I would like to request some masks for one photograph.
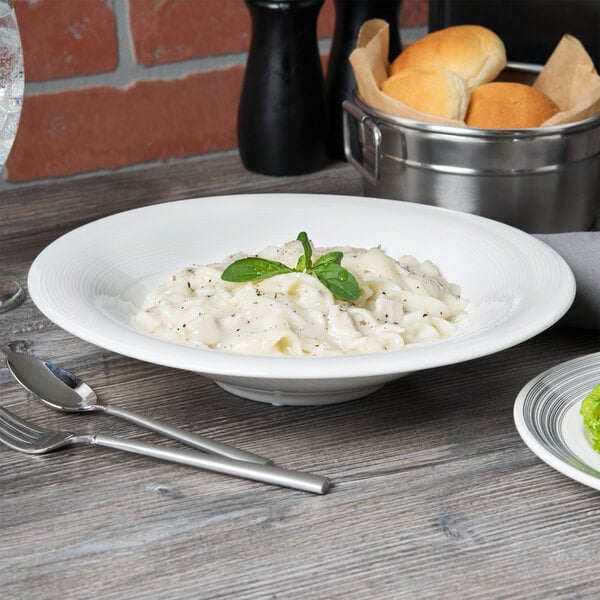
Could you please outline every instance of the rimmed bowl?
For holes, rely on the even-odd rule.
[[[41,252],[31,266],[28,278],[29,295],[43,314],[73,335],[116,353],[155,364],[192,371],[209,378],[228,391],[242,397],[274,404],[313,405],[341,402],[366,396],[386,383],[413,372],[469,360],[503,350],[536,335],[556,322],[570,307],[576,290],[573,275],[564,260],[544,243],[522,231],[489,219],[436,207],[375,198],[311,194],[250,194],[210,197],[170,202],[127,211],[86,224],[60,237]],[[147,294],[176,272],[192,264],[216,262],[237,251],[257,252],[266,246],[284,244],[304,229],[318,246],[345,245],[368,248],[379,245],[392,257],[410,253],[420,260],[432,259],[449,281],[459,284],[470,305],[459,336],[438,342],[382,353],[320,357],[284,357],[256,356],[193,348],[161,340],[137,329],[131,321]]]

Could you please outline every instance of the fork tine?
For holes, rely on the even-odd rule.
[[[34,443],[30,440],[24,440],[19,437],[15,436],[12,432],[8,432],[7,430],[0,427],[0,442],[1,442],[10,448],[29,453],[33,453],[29,450],[35,447]]]
[[[9,438],[16,442],[20,442],[28,444],[34,443],[49,432],[46,430],[18,417],[3,407],[0,407],[0,432],[4,434],[3,439]]]
[[[5,442],[12,441],[13,444],[28,445],[34,444],[37,438],[31,434],[28,430],[24,430],[19,428],[7,417],[3,414],[0,414],[0,439]]]
[[[38,437],[51,432],[51,431],[19,417],[7,409],[0,407],[0,419],[13,428],[28,434],[32,437]]]
[[[41,454],[70,444],[76,438],[71,434],[66,432],[49,430],[39,426],[19,417],[7,409],[0,407],[0,441],[10,448],[30,454]]]
[[[35,442],[37,438],[33,436],[26,431],[17,428],[13,424],[6,420],[0,417],[0,433],[4,435],[6,438],[10,438],[16,441],[21,442],[27,444],[31,444]]]

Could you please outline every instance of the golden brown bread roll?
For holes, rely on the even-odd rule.
[[[559,111],[558,106],[546,95],[540,91],[530,86],[518,83],[506,82],[492,82],[481,86],[473,91],[465,120],[467,125],[472,127],[492,129],[513,129],[537,127]]]
[[[506,54],[503,42],[495,33],[484,27],[476,25],[458,25],[430,33],[406,48],[401,53],[392,63],[390,69],[390,76],[407,67],[433,65],[444,67],[454,72],[464,79],[471,91],[482,84],[494,80],[506,65]]]
[[[380,90],[401,102],[421,112],[449,119],[463,120],[469,103],[469,92],[465,81],[453,72],[441,67],[428,66],[424,67],[414,67],[403,69],[382,82]]]

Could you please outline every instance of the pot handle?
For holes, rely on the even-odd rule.
[[[353,104],[348,101],[344,101],[342,105],[343,111],[344,152],[347,160],[371,185],[375,185],[379,182],[381,166],[381,132],[378,127],[369,116]],[[364,154],[361,149],[366,143],[366,131],[370,131],[374,153],[374,159],[371,170],[366,166],[362,160]],[[351,123],[351,119],[356,122],[355,133],[354,137],[352,136]],[[355,157],[353,150],[353,146],[361,155],[359,158]],[[353,141],[358,143],[352,144]]]

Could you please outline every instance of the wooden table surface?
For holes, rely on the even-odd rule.
[[[478,360],[412,374],[361,400],[323,407],[276,407],[231,396],[201,376],[131,360],[77,339],[47,320],[28,299],[16,310],[0,315],[0,356],[11,350],[29,351],[73,371],[91,384],[102,400],[275,459],[282,466],[330,476],[335,487],[322,497],[95,447],[74,447],[44,456],[28,456],[0,446],[0,597],[8,599],[273,598],[600,598],[596,536],[600,513],[599,493],[568,478],[541,462],[523,443],[514,426],[512,412],[516,394],[535,374],[564,361],[599,349],[598,331],[557,326],[518,346]],[[0,274],[25,282],[30,263],[45,246],[65,232],[101,216],[161,201],[227,193],[280,191],[361,194],[360,177],[347,165],[339,164],[307,177],[271,178],[247,173],[233,153],[189,162],[10,189],[0,193]],[[99,432],[179,446],[108,415],[63,415],[43,406],[15,383],[3,363],[0,367],[1,404],[39,423],[85,433]]]

